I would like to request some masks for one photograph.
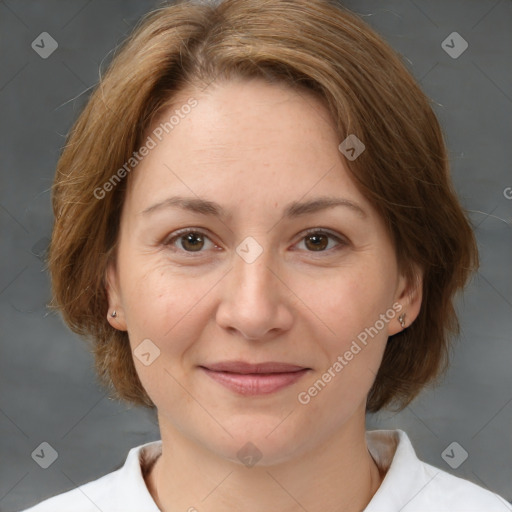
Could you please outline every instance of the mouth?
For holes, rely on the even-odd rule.
[[[218,383],[238,394],[247,396],[264,395],[276,392],[295,383],[311,370],[311,368],[284,363],[276,362],[272,362],[258,363],[254,364],[242,361],[227,361],[199,367],[207,375]]]

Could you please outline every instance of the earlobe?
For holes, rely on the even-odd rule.
[[[389,335],[393,335],[406,329],[415,321],[420,311],[422,302],[423,273],[419,268],[415,267],[413,276],[410,280],[403,276],[400,277],[400,282],[397,291],[396,301],[401,307],[399,313],[389,330]]]
[[[117,273],[113,262],[108,264],[105,274],[105,284],[108,301],[108,305],[107,320],[111,326],[118,330],[127,331],[125,319],[123,314],[121,297],[119,291],[119,285]]]

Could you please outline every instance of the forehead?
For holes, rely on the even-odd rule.
[[[262,194],[267,199],[294,201],[311,191],[331,194],[336,191],[360,196],[347,171],[338,148],[340,142],[333,119],[322,101],[307,91],[295,90],[283,84],[273,84],[257,79],[216,83],[203,91],[196,89],[183,90],[153,123],[146,135],[154,141],[154,147],[131,174],[129,193],[137,203],[165,196],[170,191],[209,197],[213,195],[231,199],[243,196],[252,203]]]

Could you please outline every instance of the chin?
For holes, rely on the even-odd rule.
[[[302,436],[297,430],[297,426],[291,416],[287,419],[285,415],[268,415],[249,414],[241,416],[234,417],[228,422],[221,422],[233,437],[226,434],[215,439],[209,438],[204,444],[218,456],[235,463],[251,467],[255,465],[262,466],[268,466],[286,462],[306,449],[306,443],[311,443],[311,438],[305,431]]]

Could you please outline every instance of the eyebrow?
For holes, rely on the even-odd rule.
[[[338,197],[323,196],[307,201],[296,201],[289,204],[285,209],[283,214],[283,218],[292,218],[313,213],[330,208],[341,206],[348,208],[362,218],[366,218],[367,214],[363,208],[356,203],[347,199]],[[178,208],[200,214],[226,218],[227,214],[223,207],[215,202],[199,198],[179,196],[173,196],[157,203],[143,210],[140,214],[145,215],[167,208]]]

